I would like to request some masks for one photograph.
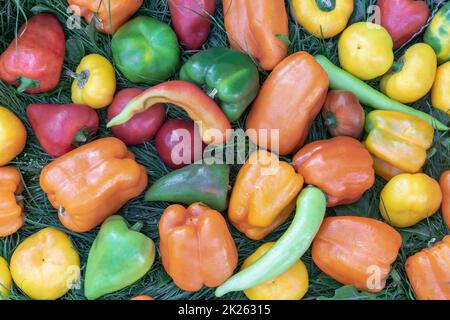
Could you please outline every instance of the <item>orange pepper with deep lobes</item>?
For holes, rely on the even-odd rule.
[[[326,140],[322,140],[313,142],[307,145],[297,152],[293,159],[294,165],[298,173],[304,177],[306,183],[316,186],[326,193],[327,197],[327,206],[330,207],[356,202],[362,195],[366,191],[372,186],[375,180],[375,175],[373,167],[373,160],[369,153],[359,141],[349,137],[341,136]]]
[[[205,285],[209,287],[217,287],[230,277],[237,266],[238,259],[236,246],[223,216],[217,211],[209,208],[200,203],[195,203],[186,208],[180,205],[171,205],[164,212],[159,222],[160,250],[163,265],[166,271],[172,278],[178,287],[186,291],[198,291]]]
[[[16,169],[12,167],[1,167],[0,170],[0,237],[5,237],[14,233],[22,227],[25,219],[22,200],[21,199],[21,195],[24,189],[21,179],[20,172]]]
[[[284,0],[223,0],[224,22],[230,44],[234,49],[249,53],[252,56],[257,60],[263,69],[267,70],[271,70],[282,60],[286,57],[288,50],[287,44],[283,41],[282,36],[288,38],[289,34],[288,25],[288,18]]]
[[[58,210],[59,219],[65,227],[76,232],[85,232],[90,230],[118,211],[125,203],[143,192],[147,185],[148,179],[146,168],[135,161],[134,154],[128,151],[126,145],[117,138],[108,137],[94,141],[68,153],[49,164],[41,171],[40,184],[54,208]]]
[[[252,154],[247,162],[243,165],[238,174],[233,190],[230,201],[228,213],[229,219],[236,228],[250,238],[254,240],[260,240],[262,239],[285,221],[293,211],[295,207],[297,197],[303,186],[303,177],[295,172],[294,168],[284,161],[279,161],[276,155],[264,150],[258,150]]]
[[[141,6],[144,0],[68,0],[71,9],[85,19],[87,23],[90,23],[93,18],[96,23],[97,29],[102,32],[111,34],[118,30],[121,25],[123,25]]]
[[[450,300],[450,234],[442,239],[442,241],[438,242],[431,248],[426,248],[410,257],[406,260],[405,267],[408,277],[410,283],[418,300]]]
[[[328,88],[328,75],[310,54],[306,52],[297,52],[284,59],[271,73],[263,85],[251,109],[246,121],[246,128],[256,130],[256,136],[249,134],[250,140],[262,147],[277,152],[276,147],[277,141],[272,141],[271,130],[279,130],[279,155],[286,155],[295,152],[304,144],[313,121],[320,111],[326,99]],[[264,130],[268,130],[268,135],[260,134]]]

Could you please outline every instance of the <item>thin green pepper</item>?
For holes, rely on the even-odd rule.
[[[270,249],[260,258],[253,264],[233,276],[215,290],[216,297],[221,297],[229,292],[240,291],[250,288],[265,282],[281,274],[290,268],[305,252],[310,246],[322,223],[326,210],[326,198],[323,192],[319,189],[313,186],[309,186],[302,191],[297,199],[297,209],[293,220],[288,229],[272,248]]]
[[[329,85],[331,89],[340,90],[346,90],[354,93],[362,104],[377,109],[402,112],[422,119],[432,124],[435,129],[442,131],[448,131],[450,128],[428,114],[424,112],[415,109],[399,102],[389,98],[382,93],[373,88],[361,80],[357,78],[333,64],[329,59],[322,55],[317,55],[314,57],[327,73],[329,77]]]

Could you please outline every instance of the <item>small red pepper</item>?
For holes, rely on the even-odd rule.
[[[194,50],[199,49],[206,40],[209,34],[211,21],[209,17],[214,15],[215,7],[215,0],[169,0],[169,6],[172,18],[173,27],[182,46],[187,50]]]
[[[27,109],[27,116],[33,130],[40,144],[46,153],[53,157],[58,157],[63,155],[81,145],[89,141],[91,136],[95,135],[97,131],[99,123],[99,119],[96,111],[86,105],[66,104],[59,105],[45,104],[30,104]]]
[[[43,13],[32,17],[22,26],[18,32],[18,39],[12,42],[6,50],[0,57],[0,80],[12,85],[18,86],[18,92],[37,93],[49,91],[53,89],[58,85],[64,60],[65,50],[65,38],[64,33],[56,17],[50,14]]]
[[[146,111],[136,115],[129,121],[121,125],[112,127],[112,134],[128,145],[137,145],[142,144],[153,139],[157,132],[164,122],[166,117],[165,108],[164,104],[158,104]],[[128,88],[120,91],[116,94],[112,103],[108,109],[107,120],[109,121],[122,111],[129,102],[145,90],[138,88]]]
[[[377,4],[380,10],[381,25],[387,29],[393,40],[394,44],[394,50],[400,47],[405,43],[424,26],[430,14],[429,9],[425,1],[405,0],[378,0]]]

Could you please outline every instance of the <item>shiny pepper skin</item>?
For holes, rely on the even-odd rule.
[[[310,33],[316,37],[325,39],[333,37],[342,32],[346,27],[349,19],[353,12],[354,4],[354,0],[293,0],[292,4],[297,21]]]
[[[304,177],[306,183],[316,186],[326,193],[327,197],[327,206],[330,207],[356,202],[362,195],[366,191],[373,185],[375,178],[373,167],[373,161],[369,153],[359,141],[349,137],[341,136],[326,140],[316,141],[309,144],[299,150],[293,159],[294,166],[298,173]]]
[[[280,161],[276,155],[264,150],[258,150],[253,153],[245,164],[240,169],[233,188],[229,206],[228,215],[231,222],[237,229],[253,240],[261,240],[286,220],[294,210],[296,198],[303,186],[303,178],[300,174],[296,174],[294,169],[286,162]]]
[[[18,91],[33,94],[50,91],[56,87],[59,83],[65,55],[65,38],[63,30],[57,18],[51,14],[41,13],[30,18],[16,33],[20,36],[13,41],[5,51],[0,55],[0,80],[13,85],[18,86]]]
[[[450,114],[450,61],[449,61],[439,66],[436,73],[436,77],[434,82],[431,95],[432,97],[432,103],[433,107],[439,109],[448,114]]]
[[[0,167],[0,238],[8,236],[16,232],[23,226],[25,219],[25,215],[23,207],[23,200],[21,199],[21,195],[24,190],[24,187],[22,183],[20,173],[16,168],[10,167]]]
[[[22,152],[26,145],[27,133],[25,127],[20,119],[12,112],[7,108],[0,106],[0,167],[7,164]]]
[[[2,257],[0,255],[0,300],[2,300],[2,297],[7,297],[11,288],[12,279],[7,261]]]
[[[72,101],[76,104],[85,104],[95,109],[103,108],[107,106],[112,102],[116,88],[116,80],[114,68],[110,62],[104,57],[98,54],[91,54],[84,57],[77,68],[75,74],[71,74],[74,78],[72,86]]]
[[[100,32],[112,34],[116,31],[141,7],[143,0],[110,0],[106,1],[102,0],[68,0],[70,7],[75,13],[80,15],[85,19],[88,24],[94,19],[96,27]]]
[[[435,50],[439,64],[442,64],[450,60],[450,2],[446,2],[435,15],[430,24],[424,35],[424,41],[430,45]]]
[[[421,300],[450,300],[450,236],[446,235],[442,241],[436,243],[430,248],[426,248],[408,258],[405,263],[405,267],[409,281],[415,293],[416,299]]]
[[[128,151],[125,144],[117,138],[110,137],[94,141],[70,152],[52,162],[41,171],[40,184],[54,208],[58,210],[59,219],[65,227],[75,232],[87,232],[102,222],[109,216],[114,214],[128,201],[142,193],[147,186],[148,180],[146,169],[135,161],[134,154]]]
[[[271,70],[281,61],[285,58],[288,52],[288,47],[281,37],[288,38],[289,34],[288,23],[288,18],[285,6],[285,1],[281,0],[241,0],[237,1],[233,0],[223,0],[224,16],[224,25],[232,48],[245,52],[254,57],[264,70]]]
[[[387,183],[380,194],[380,200],[379,209],[384,219],[393,226],[402,228],[412,226],[422,220],[431,216],[437,212],[441,204],[442,198],[442,193],[439,185],[437,181],[423,173],[411,174],[404,173],[396,176]]]
[[[219,212],[211,209],[199,203],[195,203],[186,208],[180,205],[171,205],[164,211],[159,223],[160,245],[161,256],[164,268],[180,289],[187,291],[199,291],[204,285],[208,287],[217,287],[230,277],[237,266],[237,248],[229,231],[225,220]]]
[[[436,56],[432,48],[428,45],[424,43],[417,43],[409,48],[404,55],[399,61],[395,62],[393,67],[389,73],[384,75],[380,83],[381,91],[391,98],[404,103],[411,103],[416,101],[425,96],[431,89],[435,80],[437,64]]]
[[[385,281],[391,270],[391,266],[396,259],[402,243],[402,238],[396,230],[383,222],[371,218],[352,216],[338,216],[326,218],[314,240],[312,248],[312,257],[314,262],[323,272],[344,285],[353,285],[359,289],[371,292],[381,291],[385,286]],[[372,277],[376,273],[380,277]]]
[[[445,221],[448,228],[450,229],[450,170],[448,170],[443,173],[442,174],[440,178],[440,185],[443,197],[442,200],[442,208],[441,206],[442,213],[444,220]]]
[[[12,277],[16,286],[20,288],[26,295],[35,300],[55,300],[65,295],[78,280],[80,276],[80,257],[67,234],[52,227],[48,227],[26,238],[16,249],[11,257],[10,268]]]
[[[367,115],[365,128],[367,135],[364,144],[372,155],[386,162],[391,166],[397,168],[402,172],[416,173],[420,171],[427,158],[427,150],[433,145],[434,130],[431,124],[417,117],[398,112],[392,111],[377,110],[371,112]]]

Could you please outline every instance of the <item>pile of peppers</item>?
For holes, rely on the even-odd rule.
[[[450,235],[402,261],[398,252],[409,243],[399,233],[442,211],[443,222],[450,228],[450,168],[438,179],[426,173],[436,133],[450,131],[449,127],[429,114],[408,105],[430,94],[433,108],[450,115],[450,2],[442,5],[425,28],[431,13],[425,1],[397,0],[377,1],[381,14],[380,26],[370,22],[349,22],[354,9],[354,1],[291,0],[293,18],[312,36],[322,39],[338,37],[339,67],[322,54],[311,55],[307,48],[290,54],[288,12],[284,1],[223,0],[223,21],[230,47],[210,47],[208,39],[216,9],[215,0],[168,0],[171,25],[146,15],[142,0],[83,1],[69,0],[70,10],[111,37],[112,60],[97,52],[85,55],[74,70],[64,65],[65,37],[62,24],[51,13],[41,13],[29,18],[0,57],[0,81],[37,100],[65,89],[61,78],[71,81],[71,103],[50,104],[37,101],[16,115],[10,106],[0,106],[0,239],[12,236],[34,217],[27,217],[27,206],[33,205],[22,173],[15,161],[28,146],[27,135],[35,135],[42,152],[51,158],[35,177],[48,200],[48,215],[57,215],[61,225],[44,228],[22,240],[9,259],[0,256],[0,300],[9,295],[14,284],[31,299],[50,300],[62,298],[84,278],[84,296],[92,301],[126,288],[149,275],[156,260],[177,288],[193,293],[209,286],[218,298],[235,291],[242,291],[249,299],[300,300],[308,293],[309,275],[301,256],[311,247],[312,261],[324,274],[340,283],[373,293],[385,290],[394,264],[402,263],[416,298],[450,300]],[[208,151],[217,150],[231,142],[232,128],[244,127],[250,132],[277,130],[278,136],[248,134],[254,148],[234,178],[227,163],[209,163]],[[378,203],[380,217],[333,215],[336,207],[355,204],[372,188],[378,175],[383,184]],[[138,210],[149,201],[162,206],[157,228],[151,230],[143,213],[136,222],[127,214]],[[240,233],[251,241],[265,242],[238,267],[242,253],[232,234]],[[97,235],[84,262],[72,242],[75,234],[93,233]],[[156,180],[155,172],[141,163],[162,161],[168,171]],[[178,109],[191,120],[166,119],[166,104]],[[380,281],[371,281],[369,269],[378,267]],[[285,224],[285,232],[277,239],[267,237]],[[322,123],[323,135],[319,138],[311,129]],[[379,82],[380,92],[366,83],[366,79]],[[99,130],[105,114],[109,131]],[[131,300],[154,300],[143,293]],[[123,78],[136,86],[122,89]],[[423,41],[409,46],[409,41],[423,36]],[[187,159],[188,163],[175,161],[174,155]],[[146,143],[144,150],[132,148]],[[157,233],[159,242],[149,238]],[[153,139],[157,148],[148,147]]]

